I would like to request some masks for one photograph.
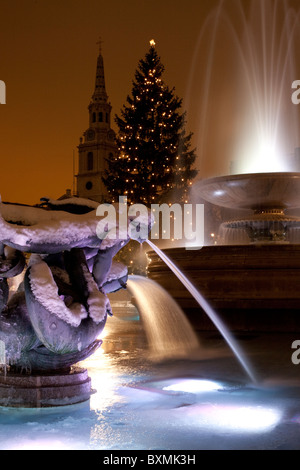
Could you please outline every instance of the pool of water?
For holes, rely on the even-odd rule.
[[[238,339],[261,379],[259,384],[251,384],[222,338],[216,333],[199,333],[200,347],[190,358],[176,358],[156,361],[151,358],[142,322],[134,309],[120,309],[108,320],[102,347],[96,354],[79,365],[87,368],[92,381],[94,392],[88,402],[70,406],[42,409],[8,408],[0,407],[0,450],[7,450],[57,450],[170,450],[225,449],[300,449],[300,367],[291,362],[291,344],[296,339],[295,335],[240,335]]]

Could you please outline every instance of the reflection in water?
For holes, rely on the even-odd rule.
[[[103,344],[95,353],[82,363],[84,367],[88,368],[90,376],[93,378],[92,383],[92,388],[97,392],[92,395],[90,401],[90,406],[92,410],[98,411],[100,414],[109,409],[116,403],[121,403],[123,400],[122,396],[118,393],[119,387],[129,384],[134,380],[133,368],[136,363],[135,355],[143,355],[143,350],[138,347],[142,348],[146,341],[140,321],[132,322],[126,317],[124,319],[113,316],[112,318],[108,318],[105,330],[105,334],[100,336],[103,340]],[[139,334],[140,341],[136,342],[131,330]],[[130,321],[130,333],[128,331],[128,324]]]

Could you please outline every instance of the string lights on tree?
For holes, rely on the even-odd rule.
[[[107,159],[108,168],[103,179],[113,202],[118,202],[118,197],[126,195],[129,203],[142,203],[149,206],[153,203],[171,202],[185,202],[191,182],[198,172],[192,167],[196,157],[195,150],[190,150],[192,134],[185,131],[185,113],[181,113],[182,100],[175,95],[175,89],[169,89],[162,79],[164,68],[157,53],[154,40],[151,40],[149,49],[144,59],[140,60],[134,78],[131,95],[127,97],[127,102],[122,108],[120,116],[116,115],[115,120],[118,127],[117,141],[119,153]]]

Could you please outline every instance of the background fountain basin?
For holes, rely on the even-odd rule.
[[[217,312],[231,330],[242,331],[276,331],[295,332],[300,330],[300,245],[294,244],[256,244],[252,245],[206,246],[201,249],[189,251],[184,248],[167,249],[163,251],[191,281]],[[214,326],[186,289],[153,250],[148,252],[148,276],[164,287],[179,304],[186,313],[193,326],[200,330],[215,330]]]
[[[270,210],[281,210],[297,208],[300,206],[300,173],[283,172],[281,173],[256,173],[250,174],[232,175],[207,179],[200,181],[197,185],[197,191],[206,200],[216,205],[233,209],[251,209],[255,211]]]
[[[203,199],[213,204],[233,211],[238,210],[243,212],[247,209],[247,214],[240,216],[234,215],[220,225],[219,237],[222,244],[243,244],[248,242],[255,243],[300,243],[300,218],[286,213],[286,210],[300,208],[300,173],[263,173],[239,175],[232,175],[204,180],[198,183],[195,191],[197,195],[200,194]]]
[[[232,209],[252,209],[255,213],[221,223],[223,245],[205,246],[201,249],[189,251],[184,248],[164,250],[167,255],[174,263],[189,279],[211,305],[223,318],[231,330],[262,331],[300,331],[300,325],[300,244],[295,242],[299,237],[300,218],[286,215],[284,210],[300,207],[300,173],[264,173],[260,174],[234,175],[213,178],[199,182],[196,187],[197,195],[207,201],[216,205]],[[215,328],[187,291],[153,251],[149,255],[148,276],[164,287],[177,301],[197,328],[207,330]]]

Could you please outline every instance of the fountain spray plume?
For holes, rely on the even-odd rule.
[[[290,8],[288,0],[278,0],[250,1],[248,10],[244,2],[238,1],[226,2],[222,0],[204,23],[195,48],[186,95],[187,99],[186,107],[190,116],[189,101],[194,104],[199,99],[198,113],[196,117],[197,139],[196,145],[203,172],[209,172],[211,176],[216,176],[216,170],[207,167],[213,165],[207,155],[213,155],[218,174],[229,174],[226,166],[231,163],[231,173],[277,172],[294,171],[294,163],[292,157],[295,148],[299,146],[298,136],[299,110],[292,102],[292,84],[298,77],[296,57],[299,40],[300,13]],[[223,81],[219,79],[222,72]]]
[[[187,289],[217,328],[223,337],[248,376],[253,383],[257,383],[257,380],[251,368],[247,362],[242,352],[236,343],[234,339],[224,324],[216,313],[197,289],[193,285],[190,281],[168,257],[154,244],[148,239],[147,242],[150,246],[166,264],[171,270]]]
[[[273,171],[271,172],[288,171],[293,164],[287,157],[287,150],[292,151],[297,146],[298,132],[298,118],[297,109],[291,102],[291,86],[296,77],[295,62],[295,50],[296,33],[299,26],[299,15],[288,7],[288,2],[266,0],[259,3],[259,9],[252,4],[249,22],[241,10],[245,34],[244,46],[239,52],[243,69],[243,76],[246,80],[246,87],[244,92],[250,97],[249,108],[251,104],[253,119],[249,133],[247,120],[245,120],[244,136],[241,142],[239,151],[243,154],[243,173]],[[255,147],[250,142],[254,140]],[[293,143],[293,148],[288,148]]]

